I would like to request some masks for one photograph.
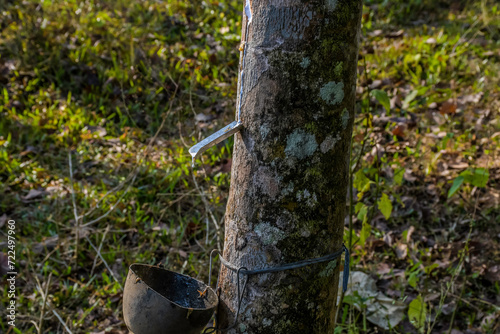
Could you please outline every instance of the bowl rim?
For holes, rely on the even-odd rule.
[[[132,272],[136,276],[141,279],[142,283],[146,285],[150,289],[162,298],[175,305],[183,309],[190,310],[205,311],[213,309],[217,307],[219,303],[219,299],[214,289],[209,286],[202,281],[187,275],[181,274],[167,269],[152,265],[139,263],[132,263],[129,267],[129,272]],[[161,270],[177,275],[183,276],[191,280],[197,281],[197,282],[201,283],[209,289],[211,293],[213,293],[216,299],[215,303],[211,307],[205,308],[192,308],[183,306],[171,300],[154,289],[148,284],[133,270],[132,266],[139,266],[157,269],[157,270]]]

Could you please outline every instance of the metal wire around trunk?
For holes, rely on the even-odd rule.
[[[350,255],[347,247],[343,244],[341,249],[325,256],[311,259],[307,259],[299,261],[278,266],[250,270],[245,267],[237,267],[222,257],[221,252],[217,249],[212,250],[210,254],[209,275],[208,285],[211,286],[212,264],[214,254],[218,254],[221,262],[225,267],[237,274],[237,283],[238,305],[236,314],[232,325],[222,329],[215,324],[214,327],[207,327],[203,332],[203,334],[207,334],[214,333],[218,331],[226,331],[235,327],[237,323],[244,294],[248,281],[248,276],[252,275],[272,273],[301,268],[310,265],[334,260],[341,256],[345,252],[344,262],[343,280],[342,284],[343,292],[346,292],[349,278],[349,267]],[[242,274],[247,276],[242,287],[241,289],[240,277]],[[217,282],[216,290],[220,293],[220,289]],[[218,295],[219,299],[220,301],[220,295]]]

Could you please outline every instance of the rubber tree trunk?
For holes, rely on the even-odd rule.
[[[224,257],[234,264],[252,269],[278,265],[329,254],[341,248],[344,222],[348,181],[349,152],[354,116],[358,45],[362,4],[361,0],[256,0],[251,3],[253,19],[249,29],[241,118],[245,127],[235,138],[230,191],[225,220]],[[333,333],[334,328],[340,264],[340,260],[288,271],[251,277],[245,292],[238,324],[228,333]],[[222,327],[232,324],[238,306],[236,274],[222,267],[220,276],[221,300],[219,322]],[[243,36],[245,36],[246,17],[243,22]]]

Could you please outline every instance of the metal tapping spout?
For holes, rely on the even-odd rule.
[[[190,148],[189,151],[192,157],[192,165],[194,169],[194,162],[197,157],[201,155],[204,151],[226,139],[237,132],[242,128],[243,124],[237,121],[234,121],[228,125],[213,134],[209,136]]]
[[[245,68],[245,62],[248,45],[248,33],[252,19],[252,14],[250,0],[246,0],[244,11],[247,19],[244,40],[240,49],[241,53],[241,68],[239,84],[239,100],[237,110],[237,120],[231,123],[203,140],[190,148],[189,151],[192,157],[192,167],[194,168],[194,163],[196,158],[201,155],[204,151],[226,139],[240,130],[243,126],[241,119],[241,110],[244,90]]]

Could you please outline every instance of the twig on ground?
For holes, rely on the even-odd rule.
[[[132,175],[132,173],[128,175],[126,179],[115,187],[106,192],[104,196],[100,198],[94,207],[93,207],[87,212],[78,217],[83,218],[88,216],[92,214],[96,209],[100,207],[100,203],[109,195],[118,191],[129,181]]]
[[[190,148],[190,145],[187,144],[184,139],[182,135],[182,126],[180,122],[178,122],[179,134],[179,138],[180,136],[181,141],[186,148]]]
[[[206,224],[206,238],[205,245],[208,245],[209,239],[209,227],[210,225],[208,217],[205,218]]]
[[[47,301],[48,291],[49,289],[52,276],[52,271],[49,275],[46,285],[44,294],[43,292],[42,294],[41,288],[40,286],[40,290],[42,295],[42,307],[39,320],[39,325],[37,326],[38,330],[38,333],[41,334],[43,333],[43,323]]]
[[[60,249],[60,245],[58,245],[60,244],[56,245],[52,251],[50,251],[40,263],[40,264],[44,264],[50,257],[50,256],[58,250]]]
[[[76,198],[74,188],[73,173],[72,162],[71,149],[68,154],[69,171],[70,175],[71,196],[72,196],[73,211],[75,220],[75,226],[76,230],[75,233],[76,237],[75,244],[75,252],[74,254],[75,264],[77,267],[78,261],[78,253],[80,230],[79,222],[80,220],[78,216],[76,204]]]
[[[105,260],[102,256],[100,252],[93,244],[90,239],[86,235],[86,239],[94,250],[98,253],[97,254],[103,262],[106,267],[114,279],[118,284],[120,286],[121,290],[123,290],[123,286],[122,285],[113,272]]]
[[[101,241],[99,245],[98,252],[100,253],[104,241],[106,236],[109,231],[109,225],[108,225],[105,230],[102,237]],[[97,261],[97,257],[95,257],[94,260],[90,275],[91,276],[93,276],[94,270],[96,266]]]
[[[185,193],[159,193],[155,195],[158,196],[166,196],[170,195],[181,196],[188,196],[186,195],[194,196],[201,196],[198,194],[190,194],[195,190],[191,190]]]
[[[194,86],[193,83],[193,78],[192,76],[191,83],[189,86],[189,103],[194,116],[196,117],[196,113],[193,105],[192,98],[192,87]]]
[[[174,204],[180,201],[191,193],[195,191],[194,189],[191,190],[185,193],[170,193],[171,195],[180,195],[180,197],[179,197],[174,200],[169,202],[167,206],[162,209],[161,212],[160,217],[156,220],[159,222],[161,222],[161,220],[169,208]],[[160,195],[168,195],[169,193],[165,193],[161,194],[157,194],[157,196]],[[198,196],[202,196],[198,194],[192,194],[194,197],[194,195]]]
[[[117,206],[123,199],[128,192],[132,185],[133,185],[138,173],[135,173],[131,181],[123,193],[119,198],[107,212],[99,217],[87,223],[82,225],[82,227],[87,227],[96,223],[107,217],[110,213],[114,211],[114,210]]]
[[[449,295],[453,297],[462,302],[463,302],[472,308],[473,308],[477,311],[475,312],[481,312],[481,310],[479,308],[460,296],[452,293],[449,293]],[[458,308],[458,303],[456,307]]]
[[[53,309],[52,311],[53,313],[57,318],[63,326],[65,329],[69,334],[73,334],[71,330],[68,328],[66,324],[57,312],[57,311]]]
[[[469,28],[469,29],[465,31],[459,39],[454,45],[451,52],[450,57],[456,56],[455,51],[458,46],[466,41],[466,38],[465,38],[468,34],[468,33],[472,31],[472,29],[476,26],[479,21],[479,18],[477,18]],[[474,37],[475,36],[471,37],[474,38]]]
[[[132,122],[135,128],[136,126],[137,128],[137,124],[133,118],[130,113],[130,111],[125,100],[123,83],[121,79],[119,82],[120,86],[121,96],[123,104],[124,107],[127,114],[127,115]]]

